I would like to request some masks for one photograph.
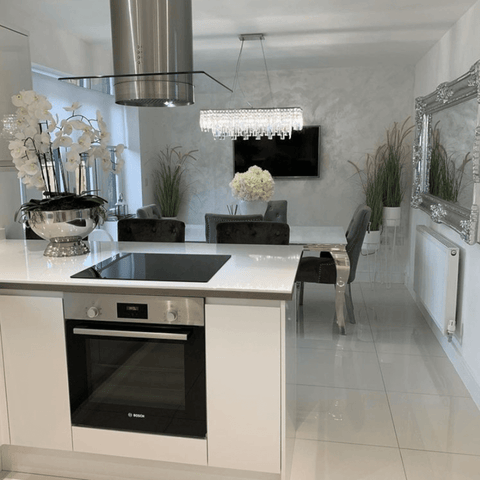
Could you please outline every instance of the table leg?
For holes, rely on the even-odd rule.
[[[345,326],[344,306],[345,304],[345,293],[350,271],[350,266],[348,254],[345,250],[344,252],[331,252],[331,254],[334,259],[336,266],[335,304],[337,321],[341,335],[346,335]]]

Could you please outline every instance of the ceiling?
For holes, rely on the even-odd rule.
[[[264,46],[269,69],[312,68],[330,66],[370,65],[384,63],[411,65],[416,63],[477,0],[216,0],[192,0],[193,13],[194,57],[195,69],[210,71],[224,70],[233,72],[240,48],[239,33],[262,33],[266,35]],[[110,31],[109,0],[22,0],[23,4],[35,10],[39,9],[67,30],[88,42],[110,46]],[[242,69],[263,69],[263,63],[259,42],[248,42],[242,56]]]

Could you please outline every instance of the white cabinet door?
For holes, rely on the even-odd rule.
[[[72,450],[72,438],[70,417],[62,298],[53,298],[18,296],[0,296],[0,321],[6,383],[6,390],[11,444],[15,445],[65,450]]]
[[[281,323],[280,308],[224,305],[206,305],[206,361],[207,383],[207,433],[208,465],[212,466],[264,472],[280,473],[281,369]]]

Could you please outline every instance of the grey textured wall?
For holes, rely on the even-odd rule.
[[[286,199],[288,203],[288,220],[291,225],[342,225],[346,227],[357,204],[362,202],[363,196],[358,178],[348,160],[352,160],[360,166],[364,165],[366,153],[372,153],[378,144],[384,141],[385,130],[395,122],[401,122],[413,113],[413,68],[396,68],[379,66],[374,68],[365,67],[333,68],[270,72],[275,106],[302,106],[306,125],[321,125],[321,155],[320,178],[312,180],[276,180],[274,199]],[[232,144],[230,140],[215,141],[211,134],[201,133],[198,122],[200,108],[243,108],[247,106],[240,92],[232,99],[228,92],[198,93],[209,88],[206,82],[200,82],[194,106],[171,109],[140,109],[140,141],[141,145],[144,204],[152,203],[154,199],[151,172],[154,167],[154,155],[166,145],[181,145],[187,149],[198,149],[197,162],[186,173],[187,183],[192,183],[187,200],[179,213],[180,219],[193,224],[203,224],[205,212],[227,213],[226,205],[235,203],[228,186],[233,176],[233,163]],[[263,72],[250,72],[240,76],[240,84],[248,101],[255,107],[271,107],[267,81]],[[398,281],[403,282],[405,258],[400,244],[395,268],[400,274]],[[407,193],[402,226],[407,229],[409,209]],[[218,78],[231,86],[234,78],[219,75]],[[399,244],[403,243],[405,232],[400,232],[397,239]],[[384,254],[377,259],[383,262]]]
[[[275,71],[270,73],[276,106],[301,106],[304,110],[305,124],[322,126],[320,179],[311,180],[277,180],[274,199],[288,199],[289,205],[289,223],[296,225],[347,225],[354,208],[362,198],[360,186],[348,159],[363,165],[366,152],[372,152],[383,139],[385,131],[395,121],[402,121],[412,113],[413,68],[331,68],[296,71]],[[187,149],[198,149],[197,162],[187,173],[189,183],[193,182],[190,197],[181,210],[180,217],[188,223],[203,223],[203,213],[212,211],[226,213],[226,205],[233,202],[228,185],[232,178],[233,164],[232,144],[231,140],[215,141],[210,134],[200,132],[198,122],[200,108],[246,107],[239,92],[232,101],[229,94],[220,93],[197,93],[195,106],[172,109],[141,109],[139,118],[144,185],[144,204],[153,201],[153,187],[150,176],[156,152],[166,145],[181,145]],[[253,72],[247,77],[241,77],[241,84],[248,100],[253,106],[270,107],[267,84],[264,75]],[[232,84],[232,78],[222,78],[228,86]]]

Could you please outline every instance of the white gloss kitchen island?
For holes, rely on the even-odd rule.
[[[6,240],[0,243],[0,321],[2,337],[4,379],[0,383],[1,430],[3,469],[78,478],[96,478],[104,474],[119,478],[140,478],[205,479],[214,478],[277,479],[289,477],[289,461],[294,443],[296,310],[294,300],[294,280],[302,250],[302,246],[270,246],[201,244],[93,243],[90,255],[60,259],[43,257],[45,242],[39,241]],[[126,301],[140,297],[204,298],[205,320],[206,410],[207,438],[197,438],[73,426],[71,421],[66,353],[64,299],[76,294],[120,296]],[[171,282],[69,278],[75,274],[118,253],[135,252],[191,255],[232,255],[208,282]]]

